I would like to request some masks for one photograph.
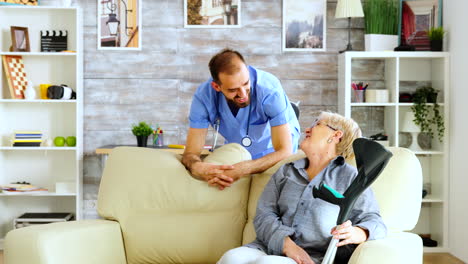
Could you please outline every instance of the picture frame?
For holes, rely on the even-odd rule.
[[[433,27],[437,27],[442,26],[442,0],[400,0],[400,11],[399,39],[400,44],[405,46],[409,45],[414,47],[416,51],[430,51],[430,43],[426,31]]]
[[[28,29],[29,28],[25,27],[11,26],[10,28],[12,44],[11,49],[11,51],[16,52],[30,52],[30,47]]]
[[[242,0],[184,0],[184,28],[241,28],[241,4]],[[196,4],[201,2],[200,7]]]
[[[3,55],[2,58],[5,74],[9,88],[11,97],[13,99],[25,99],[24,92],[27,87],[28,81],[22,56],[14,55]]]
[[[25,5],[38,6],[39,2],[39,0],[0,0],[0,5]]]
[[[283,51],[326,51],[326,28],[327,0],[283,0],[282,44]]]
[[[129,51],[133,50],[137,51],[142,49],[142,0],[96,0],[97,4],[97,23],[98,27],[97,48],[99,50],[124,50]]]

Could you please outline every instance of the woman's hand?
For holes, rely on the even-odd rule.
[[[335,237],[334,238],[342,240],[337,245],[338,247],[341,246],[349,244],[359,244],[366,241],[368,237],[368,231],[361,228],[360,227],[352,226],[352,222],[349,220],[342,224],[335,227],[331,230],[331,234]]]
[[[306,251],[300,247],[293,241],[288,237],[286,237],[284,241],[283,250],[283,254],[292,259],[298,264],[315,264],[315,263],[310,257]]]

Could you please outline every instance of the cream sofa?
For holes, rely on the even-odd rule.
[[[5,242],[5,264],[23,264],[27,263],[46,264],[86,264],[185,263],[215,263],[225,251],[252,241],[255,236],[253,225],[257,200],[270,176],[281,164],[303,157],[303,153],[297,154],[261,174],[239,180],[232,187],[220,191],[192,178],[180,162],[180,155],[154,149],[121,147],[114,150],[107,161],[99,190],[98,211],[104,220],[88,220],[22,228],[8,232]],[[412,229],[418,218],[421,202],[421,169],[418,159],[407,149],[391,148],[394,156],[381,176],[372,186],[380,203],[382,216],[389,229],[388,238],[364,243],[357,248],[349,263],[422,263],[422,241],[417,235],[401,231]],[[231,144],[218,149],[206,158],[208,162],[231,164],[250,158],[250,154],[238,145]]]

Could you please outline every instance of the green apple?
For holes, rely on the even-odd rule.
[[[64,146],[65,144],[65,138],[60,136],[56,137],[55,136],[54,142],[55,146],[60,147]]]
[[[66,142],[67,146],[73,147],[76,146],[76,137],[74,136],[70,136],[66,138]]]

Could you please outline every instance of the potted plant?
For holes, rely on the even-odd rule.
[[[437,101],[437,97],[438,91],[432,87],[422,87],[418,88],[413,96],[413,105],[411,109],[414,113],[415,118],[414,122],[420,127],[422,133],[426,133],[432,139],[434,135],[433,126],[436,126],[439,141],[442,142],[444,134],[445,127],[444,126],[444,121],[440,113],[440,107]]]
[[[399,0],[367,0],[363,7],[365,18],[365,47],[366,51],[376,51],[393,50],[398,44],[399,7]]]
[[[430,41],[431,51],[442,51],[442,47],[443,39],[445,32],[442,26],[438,27],[434,27],[430,28],[427,32],[428,37]]]
[[[146,147],[147,145],[148,136],[152,134],[153,133],[153,129],[145,122],[139,122],[139,124],[137,125],[133,125],[132,129],[132,133],[136,136],[137,140],[137,143],[138,147]]]

